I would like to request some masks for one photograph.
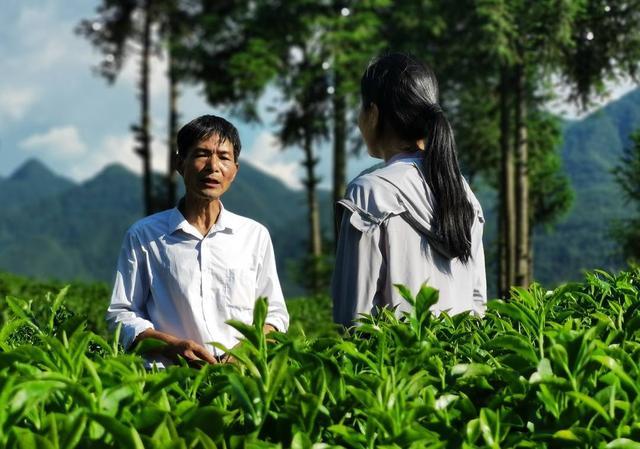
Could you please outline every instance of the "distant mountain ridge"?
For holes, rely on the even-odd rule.
[[[56,195],[72,187],[74,184],[71,180],[57,175],[48,169],[43,163],[36,159],[30,159],[23,164],[11,175],[8,178],[0,179],[0,203],[8,207],[14,207]]]

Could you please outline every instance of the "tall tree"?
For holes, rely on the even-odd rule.
[[[164,200],[159,202],[159,207],[168,208],[175,206],[177,196],[177,133],[179,117],[179,85],[181,81],[180,71],[177,65],[175,52],[179,51],[181,39],[188,38],[189,34],[189,20],[193,4],[187,0],[155,0],[155,19],[159,26],[159,41],[164,48],[167,62],[168,100],[167,135],[168,158]]]
[[[298,61],[290,63],[287,74],[280,79],[279,84],[287,99],[293,100],[292,106],[281,112],[279,120],[280,126],[279,136],[283,146],[300,146],[304,154],[303,165],[305,169],[304,183],[307,194],[308,216],[309,265],[310,287],[315,294],[320,293],[323,288],[319,264],[323,255],[320,213],[317,196],[317,187],[320,180],[316,173],[318,160],[314,145],[327,138],[329,119],[326,106],[329,102],[328,87],[328,80],[321,68],[323,57],[316,54],[309,48],[302,47]]]
[[[485,50],[496,62],[486,75],[497,80],[500,101],[500,142],[502,165],[500,178],[501,218],[499,229],[502,233],[500,272],[500,295],[506,294],[510,285],[528,285],[532,270],[530,266],[531,232],[529,165],[529,136],[527,116],[530,110],[537,110],[541,105],[529,105],[535,92],[541,86],[530,81],[536,79],[546,79],[557,64],[560,49],[570,44],[569,31],[575,11],[575,2],[537,2],[533,4],[517,0],[493,0],[478,3],[476,8]]]
[[[568,176],[564,170],[559,150],[562,140],[561,122],[558,118],[547,112],[536,110],[529,110],[528,115],[527,127],[529,132],[529,147],[530,155],[528,167],[530,190],[530,197],[528,217],[530,223],[528,243],[528,276],[529,280],[534,280],[533,247],[533,237],[534,231],[540,229],[548,231],[566,215],[573,205],[574,193]]]
[[[327,8],[319,9],[317,20],[322,30],[322,44],[329,56],[329,60],[325,62],[324,68],[331,74],[332,82],[331,88],[332,96],[333,183],[332,190],[334,204],[342,198],[346,189],[346,178],[348,154],[348,138],[355,130],[349,131],[348,124],[355,122],[360,104],[359,91],[360,78],[369,61],[385,47],[385,41],[379,37],[382,24],[380,12],[387,8],[393,3],[389,0],[332,0]]]
[[[78,33],[87,37],[94,46],[99,49],[103,56],[103,60],[98,67],[98,73],[106,78],[110,83],[114,82],[124,63],[131,53],[138,52],[140,57],[138,90],[140,103],[140,122],[132,126],[138,146],[134,150],[142,158],[143,172],[143,195],[146,215],[154,212],[151,178],[151,147],[149,101],[149,69],[151,50],[151,25],[152,21],[150,0],[105,0],[97,8],[98,17],[91,19],[82,20],[77,29]]]
[[[176,197],[175,145],[178,117],[178,84],[180,80],[180,73],[175,63],[174,53],[180,45],[180,39],[187,36],[187,17],[194,7],[192,0],[103,0],[97,11],[97,18],[83,20],[76,30],[89,39],[95,47],[99,49],[104,57],[97,71],[110,82],[114,82],[124,63],[132,55],[139,54],[140,59],[138,84],[140,104],[140,122],[132,126],[138,146],[134,149],[143,161],[143,185],[145,212],[149,214],[161,209],[174,206]],[[151,56],[162,54],[163,50],[167,53],[167,76],[169,88],[168,115],[168,172],[163,196],[157,195],[152,182],[151,151],[151,126],[149,85]]]

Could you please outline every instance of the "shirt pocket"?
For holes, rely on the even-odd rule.
[[[233,316],[233,310],[241,312],[242,317],[246,318],[247,312],[251,313],[253,311],[256,299],[256,272],[249,269],[243,268],[227,269],[227,279],[225,284],[226,288],[225,297],[227,305],[231,308]]]

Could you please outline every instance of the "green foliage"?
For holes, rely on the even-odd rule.
[[[614,173],[616,180],[621,187],[625,196],[628,201],[632,202],[636,205],[640,205],[640,129],[630,136],[632,145],[627,148],[624,153],[619,164]]]
[[[287,300],[286,304],[290,317],[290,324],[288,333],[292,335],[303,335],[307,337],[314,338],[333,336],[337,336],[339,332],[337,325],[333,322],[331,311],[331,299],[326,296],[318,296],[314,298],[303,297]]]
[[[106,283],[85,283],[77,282],[71,285],[65,292],[64,301],[56,303],[57,296],[51,293],[63,290],[63,284],[57,281],[39,282],[29,279],[5,273],[0,273],[0,326],[9,325],[11,313],[11,302],[18,301],[11,298],[21,298],[22,309],[25,314],[25,318],[39,324],[48,323],[49,329],[56,329],[62,323],[67,323],[80,320],[86,322],[86,326],[98,335],[104,338],[109,338],[109,331],[104,317],[109,302],[110,290]],[[32,330],[28,326],[22,328],[23,335],[21,339],[27,341],[31,341]]]
[[[321,293],[330,291],[331,282],[334,266],[334,256],[325,253],[319,256],[308,255],[299,260],[294,263],[290,263],[289,270],[294,281],[309,292],[314,292],[315,288]],[[326,249],[332,247],[332,242],[323,243],[323,249],[326,253]]]
[[[377,317],[364,316],[357,327],[345,335],[305,336],[298,333],[262,335],[267,303],[264,299],[257,300],[253,324],[232,323],[246,338],[232,353],[239,362],[194,368],[177,365],[161,371],[146,371],[139,356],[120,353],[117,346],[72,321],[51,327],[57,308],[64,305],[73,287],[57,296],[44,320],[33,321],[28,300],[13,299],[1,332],[0,354],[0,443],[1,447],[86,448],[121,447],[144,448],[330,448],[419,448],[578,447],[591,448],[636,447],[640,442],[640,368],[637,362],[640,349],[640,269],[615,275],[600,271],[588,274],[585,283],[566,284],[550,292],[535,283],[529,290],[513,289],[510,300],[490,300],[484,320],[467,314],[433,316],[428,309],[438,298],[437,291],[425,286],[415,295],[399,286],[400,292],[415,308],[401,319],[385,308]],[[28,323],[35,333],[31,344],[8,340],[14,322]],[[307,312],[314,313],[313,306],[298,300]],[[101,354],[91,350],[91,342],[100,346]]]
[[[627,148],[621,158],[620,163],[615,169],[614,174],[616,181],[622,189],[627,204],[630,204],[634,212],[629,219],[615,221],[612,229],[612,233],[614,237],[620,245],[625,258],[636,262],[640,260],[640,149],[640,130],[634,133],[631,137],[632,144]]]
[[[558,150],[562,139],[559,121],[556,117],[546,113],[537,112],[529,115],[529,137],[530,214],[533,226],[550,228],[569,212],[573,202],[574,194],[569,178],[564,170],[560,154]]]

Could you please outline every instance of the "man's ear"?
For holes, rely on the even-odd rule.
[[[233,176],[232,181],[236,179],[235,178],[240,168],[240,166],[239,162],[235,162],[236,170],[236,171]]]

